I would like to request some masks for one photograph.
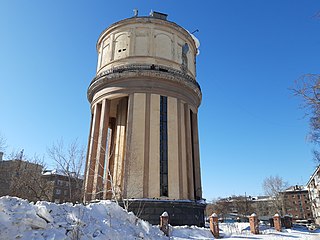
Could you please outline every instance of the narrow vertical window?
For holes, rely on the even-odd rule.
[[[167,97],[163,96],[160,96],[160,196],[168,196],[168,158],[167,129]]]

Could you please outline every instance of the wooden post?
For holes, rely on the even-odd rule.
[[[160,230],[164,232],[163,233],[167,236],[169,236],[169,217],[167,212],[164,212],[160,217]]]
[[[258,218],[256,214],[254,212],[249,218],[250,225],[250,229],[251,233],[255,234],[259,234],[259,229]]]
[[[210,229],[212,233],[215,238],[219,238],[219,230],[218,217],[216,213],[213,213],[210,217]]]
[[[281,231],[282,227],[281,222],[281,216],[280,218],[279,214],[275,214],[273,218],[274,222],[274,226],[276,231]]]

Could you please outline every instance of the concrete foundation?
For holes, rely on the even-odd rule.
[[[176,226],[179,225],[195,225],[200,227],[204,227],[205,223],[204,212],[206,204],[200,203],[194,201],[190,201],[158,200],[154,200],[143,199],[139,200],[128,200],[127,204],[129,205],[128,211],[131,211],[135,213],[135,215],[142,219],[147,221],[152,224],[159,224],[159,218],[163,212],[167,212],[169,216],[169,224]],[[120,205],[123,206],[123,202],[120,202]]]

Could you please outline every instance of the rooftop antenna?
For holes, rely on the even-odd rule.
[[[196,32],[199,32],[199,30],[197,29],[192,32],[190,33],[192,34]]]
[[[137,17],[138,15],[138,9],[133,9],[134,13],[134,17]]]

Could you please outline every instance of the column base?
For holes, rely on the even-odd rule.
[[[155,225],[159,224],[160,218],[163,212],[167,212],[169,216],[169,224],[176,226],[179,225],[194,225],[200,227],[204,227],[205,223],[204,213],[206,205],[205,203],[188,200],[164,200],[142,199],[130,199],[123,202],[118,202],[122,207],[124,203],[128,206],[128,211],[132,211],[136,216],[142,219],[147,221],[152,224]]]

